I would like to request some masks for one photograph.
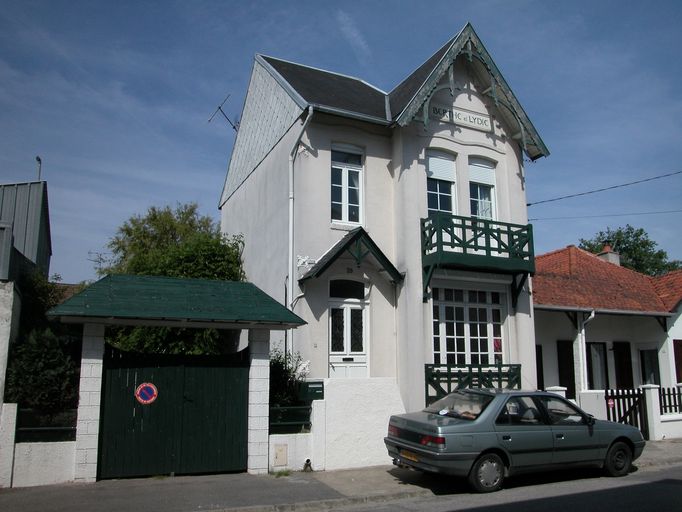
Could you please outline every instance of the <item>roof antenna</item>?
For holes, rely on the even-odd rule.
[[[233,123],[229,118],[223,111],[222,107],[227,100],[231,96],[228,94],[221,104],[217,108],[213,113],[207,122],[210,123],[218,112],[220,112],[234,130],[237,133],[239,126],[239,121]]]
[[[41,181],[41,175],[42,161],[40,156],[36,156],[35,159],[37,163],[38,169],[38,181]]]

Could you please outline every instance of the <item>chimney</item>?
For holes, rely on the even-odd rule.
[[[620,255],[616,252],[614,252],[611,246],[611,242],[605,239],[602,251],[596,256],[603,260],[616,265],[620,266]]]

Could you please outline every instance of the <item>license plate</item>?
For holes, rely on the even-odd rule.
[[[403,450],[401,450],[400,453],[401,457],[408,460],[415,462],[419,462],[419,458],[418,458],[417,454],[414,453],[409,451]]]

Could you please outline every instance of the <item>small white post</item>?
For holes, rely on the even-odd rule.
[[[659,385],[646,384],[639,387],[644,391],[646,406],[646,412],[649,431],[649,440],[659,440],[663,439],[661,428],[660,401],[659,394]]]

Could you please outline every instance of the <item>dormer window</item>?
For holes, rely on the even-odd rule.
[[[361,154],[332,149],[331,188],[331,222],[337,222],[358,224],[362,223],[362,174],[363,170]]]

